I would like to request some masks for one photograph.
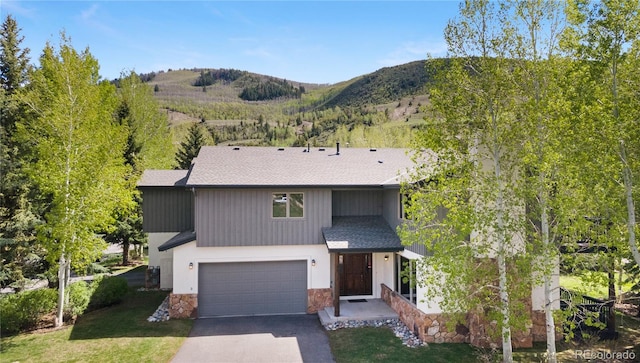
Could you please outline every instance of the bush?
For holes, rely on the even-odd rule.
[[[84,281],[78,281],[73,283],[68,286],[69,302],[65,306],[65,316],[70,317],[82,315],[87,308],[88,307],[92,292],[90,286]]]
[[[96,277],[91,286],[92,294],[89,304],[89,307],[93,309],[109,306],[121,302],[128,292],[129,288],[126,279],[119,277],[105,276],[104,275]]]
[[[80,273],[86,275],[91,275],[106,274],[110,272],[109,268],[108,268],[104,266],[100,263],[93,262],[87,266],[85,270]]]
[[[26,291],[6,296],[0,300],[0,325],[2,333],[14,333],[34,327],[37,322],[45,315],[53,311],[57,303],[57,290],[46,288],[44,289]]]

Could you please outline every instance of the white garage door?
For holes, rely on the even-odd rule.
[[[307,306],[307,260],[297,261],[234,262],[230,263],[207,263],[199,265],[198,316],[203,317],[245,315],[265,315],[305,313]]]

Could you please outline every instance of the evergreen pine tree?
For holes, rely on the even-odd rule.
[[[20,46],[24,38],[20,36],[20,30],[14,18],[9,15],[1,25],[0,38],[0,108],[2,112],[0,119],[0,204],[0,248],[2,252],[2,262],[0,266],[0,286],[12,285],[18,287],[24,279],[34,278],[46,268],[43,249],[35,241],[35,227],[42,219],[33,202],[36,189],[22,170],[23,161],[29,154],[25,146],[14,140],[16,122],[25,115],[23,105],[17,100],[17,95],[25,83],[29,64],[29,49]]]
[[[202,132],[201,127],[195,122],[189,129],[188,135],[185,140],[181,142],[178,152],[176,154],[177,169],[189,169],[192,161],[197,155],[199,153],[200,149],[205,143],[205,137]]]

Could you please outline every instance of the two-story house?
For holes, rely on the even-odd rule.
[[[403,262],[422,258],[425,253],[424,245],[403,247],[394,229],[403,221],[403,202],[399,187],[415,165],[406,149],[382,149],[334,148],[203,147],[189,170],[146,170],[139,184],[143,197],[144,229],[149,235],[149,266],[160,266],[160,286],[172,290],[170,302],[171,317],[196,317],[273,314],[312,313],[331,305],[339,315],[340,299],[383,297],[401,315],[410,315],[410,325],[426,341],[468,341],[469,332],[447,333],[441,312],[436,303],[424,302],[420,290],[401,280],[401,271],[409,265]]]

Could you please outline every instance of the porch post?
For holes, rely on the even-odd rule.
[[[336,317],[340,316],[340,277],[341,267],[339,261],[339,253],[333,253],[334,261],[334,287],[333,296],[334,316]]]

